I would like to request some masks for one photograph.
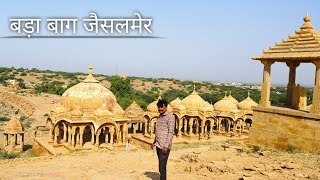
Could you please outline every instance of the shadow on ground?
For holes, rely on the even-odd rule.
[[[23,151],[28,151],[26,150],[32,149],[32,145],[28,144],[25,144],[23,148]]]
[[[145,172],[144,175],[149,178],[153,180],[158,180],[160,178],[159,173],[155,172]]]

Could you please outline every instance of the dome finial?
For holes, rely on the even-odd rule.
[[[308,14],[307,12],[305,19],[304,17],[304,22],[310,22],[311,19],[309,15]]]
[[[229,90],[229,96],[232,96],[231,90]]]
[[[93,66],[91,64],[89,67],[89,74],[91,74],[92,76],[93,72]]]
[[[225,91],[225,98],[227,95],[227,91]]]
[[[250,91],[248,89],[248,97],[250,97]]]
[[[89,73],[85,80],[82,82],[91,83],[97,83],[100,82],[96,80],[93,76],[93,67],[91,64],[89,67]]]
[[[193,91],[195,91],[195,82],[194,84]]]

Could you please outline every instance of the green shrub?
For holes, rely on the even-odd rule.
[[[287,150],[289,153],[293,153],[297,152],[297,148],[294,146],[289,145]]]
[[[20,154],[14,153],[0,152],[0,159],[14,159],[20,157]]]
[[[24,72],[20,73],[20,76],[24,76],[28,75]]]
[[[11,119],[9,117],[1,116],[0,117],[0,122],[3,121],[9,121]]]
[[[254,153],[260,151],[261,149],[261,147],[259,146],[255,146],[257,145],[253,146],[253,150],[252,150]]]
[[[22,121],[23,121],[27,118],[25,116],[21,116],[20,119]]]

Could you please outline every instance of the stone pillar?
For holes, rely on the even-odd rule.
[[[236,121],[235,123],[234,121],[233,128],[233,133],[235,134],[237,129],[238,121]]]
[[[64,131],[63,138],[63,142],[67,142],[67,127],[64,123],[63,126]]]
[[[75,131],[76,130],[72,131],[71,142],[71,144],[74,148],[75,144]]]
[[[58,138],[59,132],[56,131],[58,131],[57,128],[58,127],[57,125],[54,129],[54,144],[58,144]]]
[[[260,62],[264,64],[263,80],[261,94],[260,105],[261,107],[265,107],[267,108],[271,106],[270,97],[270,91],[271,85],[270,81],[271,65],[275,62],[273,61],[267,60],[263,60]]]
[[[229,119],[228,121],[228,133],[230,133],[231,128],[231,124]]]
[[[94,145],[94,128],[92,127],[90,127],[91,132],[92,136],[91,140],[91,144]]]
[[[79,128],[79,132],[77,136],[77,144],[81,145],[80,144],[80,135],[81,133]]]
[[[80,147],[83,147],[83,139],[84,129],[82,128],[80,128],[79,133],[79,137]]]
[[[51,126],[49,131],[50,137],[50,141],[54,141],[54,137],[53,132],[54,132],[52,127]]]
[[[188,130],[187,134],[190,135],[192,134],[189,132],[192,132],[192,130],[193,118],[192,120],[190,117],[188,125],[189,129],[189,131],[187,127],[187,132]]]
[[[110,134],[110,144],[113,144],[114,140],[113,137],[114,139],[114,132],[115,134],[114,129],[111,129]]]
[[[76,129],[73,135],[74,143],[75,147],[78,143],[78,135],[76,133]]]
[[[18,143],[18,134],[13,135],[15,136],[15,145],[19,144]]]
[[[97,130],[96,137],[96,141],[95,146],[98,147],[99,147],[99,136],[101,132],[101,130],[99,130],[98,132]]]
[[[150,138],[153,134],[154,127],[151,121],[150,135]]]
[[[104,131],[105,133],[105,144],[106,144],[110,143],[108,142],[109,136],[109,128],[107,131],[107,126]]]
[[[182,121],[184,120],[180,119],[179,120],[179,121],[177,129],[178,131],[177,132],[177,136],[180,137],[181,135]]]
[[[136,135],[136,128],[137,124],[133,124],[132,122],[133,134],[134,135]]]
[[[124,143],[126,140],[126,134],[123,130],[121,133],[122,133],[122,142]]]
[[[289,68],[290,68],[289,73],[289,78],[287,88],[287,103],[288,107],[294,108],[292,107],[294,107],[293,102],[293,96],[294,98],[293,94],[295,86],[296,73],[296,69],[300,64],[301,63],[293,62],[288,62],[286,63]]]
[[[20,134],[20,143],[19,143],[21,148],[23,148],[24,144],[23,138],[23,134]]]
[[[148,134],[147,133],[147,129],[148,125],[147,120],[145,122],[144,135]]]
[[[184,120],[184,135],[188,134],[187,133],[187,128],[188,124],[187,119],[184,118],[183,122]]]
[[[13,148],[15,144],[14,143],[14,134],[11,134],[11,148]]]
[[[316,67],[315,82],[313,93],[313,100],[312,105],[310,111],[312,113],[316,114],[320,114],[320,61],[316,61],[312,62],[314,63]]]
[[[193,120],[196,121],[195,126],[196,130],[195,134],[196,133],[197,136],[199,133],[199,120],[197,119]]]
[[[72,130],[70,126],[68,128],[68,144],[71,145],[72,140],[71,136],[72,138]]]

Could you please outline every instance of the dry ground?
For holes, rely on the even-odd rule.
[[[194,144],[175,144],[170,154],[168,165],[168,179],[182,179],[186,180],[197,179],[259,179],[320,179],[320,155],[316,154],[300,153],[292,153],[280,151],[262,149],[258,152],[253,153],[252,150],[233,139],[215,136],[211,142],[202,142]],[[130,179],[139,180],[158,179],[157,158],[155,151],[141,149],[132,145],[130,151],[125,151],[123,148],[112,151],[75,151],[68,155],[52,157],[39,157],[21,158],[10,160],[0,160],[0,179]]]

